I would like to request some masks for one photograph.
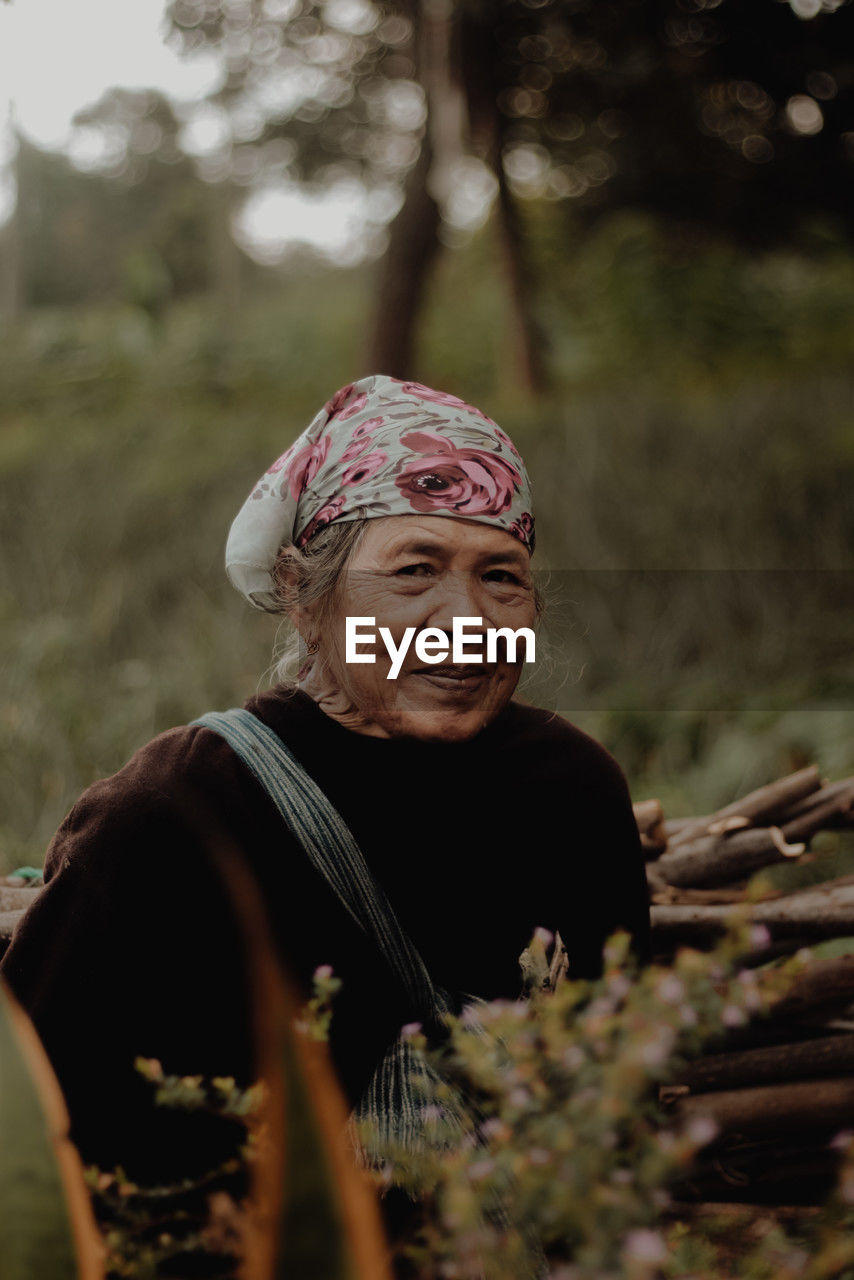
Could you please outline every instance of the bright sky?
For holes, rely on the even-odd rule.
[[[183,60],[163,42],[163,0],[0,0],[0,117],[8,121],[10,110],[20,129],[38,145],[62,149],[69,143],[71,118],[78,109],[97,100],[108,86],[153,87],[185,101],[198,98],[217,82],[216,62],[207,57]],[[294,189],[263,193],[250,203],[241,222],[241,241],[268,260],[280,249],[295,241],[306,241],[344,260],[356,260],[365,212],[363,192],[341,188],[321,202],[306,200]],[[0,193],[0,220],[5,216],[10,198],[8,188],[4,199]]]

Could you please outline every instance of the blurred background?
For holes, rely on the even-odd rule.
[[[79,793],[160,731],[265,688],[277,629],[229,588],[221,563],[227,527],[254,481],[339,386],[373,371],[419,380],[477,403],[511,433],[528,461],[538,502],[538,556],[551,601],[543,661],[525,689],[530,699],[556,708],[607,744],[627,772],[635,800],[659,795],[669,816],[704,812],[813,759],[831,778],[854,772],[854,114],[854,5],[847,0],[234,0],[0,0],[0,480],[2,484],[0,861],[40,865],[50,836]]]

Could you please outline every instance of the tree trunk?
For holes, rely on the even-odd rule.
[[[522,382],[527,391],[536,396],[543,396],[550,390],[550,384],[545,361],[546,338],[535,316],[533,302],[535,291],[533,272],[526,249],[522,224],[516,203],[510,190],[503,164],[500,126],[496,130],[498,140],[493,155],[493,166],[498,184],[498,206],[500,238],[511,303],[511,340]]]
[[[240,252],[231,233],[231,221],[233,194],[229,183],[224,181],[210,186],[210,250],[211,276],[216,303],[220,318],[230,323],[240,302],[242,287],[242,266]]]
[[[413,378],[417,326],[430,273],[439,252],[440,209],[430,189],[430,181],[434,158],[430,122],[428,118],[418,158],[405,183],[403,205],[390,224],[388,246],[380,264],[375,300],[375,308],[366,355],[368,371],[400,378]],[[413,26],[413,50],[419,82],[424,84],[426,54],[421,20],[417,4],[410,7]]]
[[[533,269],[526,248],[522,222],[503,167],[504,121],[498,103],[499,86],[494,71],[499,51],[494,47],[493,16],[487,12],[486,21],[471,13],[459,19],[459,41],[462,78],[468,98],[473,147],[494,173],[498,186],[498,211],[499,233],[503,262],[509,289],[513,348],[519,374],[524,386],[531,393],[538,396],[548,393],[550,382],[545,362],[546,338],[535,316],[533,302],[536,291]]]
[[[419,157],[406,183],[404,204],[391,224],[389,244],[381,263],[373,321],[367,359],[369,370],[400,378],[413,378],[416,331],[429,274],[438,253],[439,208],[426,187],[431,159],[431,147],[425,135]]]

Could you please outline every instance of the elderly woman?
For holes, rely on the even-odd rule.
[[[242,850],[263,896],[283,963],[306,992],[317,967],[328,964],[343,982],[330,1029],[333,1060],[350,1103],[357,1105],[402,1025],[422,1017],[407,964],[457,1008],[464,995],[517,998],[520,990],[519,956],[537,926],[561,931],[573,976],[594,976],[601,970],[603,941],[618,927],[628,929],[639,957],[648,955],[649,908],[642,853],[623,772],[604,748],[559,715],[513,700],[524,654],[504,642],[486,662],[440,655],[457,619],[467,619],[469,641],[494,629],[532,629],[541,607],[531,570],[535,528],[524,462],[508,436],[480,410],[426,386],[376,375],[341,388],[255,486],[232,525],[226,555],[229,578],[254,606],[289,616],[304,647],[298,676],[248,700],[249,720],[295,772],[265,783],[222,719],[172,728],[141,748],[118,773],[91,786],[69,812],[46,853],[44,892],[20,927],[3,963],[3,974],[33,1018],[66,1092],[74,1137],[87,1161],[124,1167],[140,1180],[194,1173],[222,1154],[231,1135],[206,1118],[152,1108],[150,1088],[133,1068],[136,1055],[158,1058],[167,1072],[253,1077],[242,941],[208,847],[217,840]],[[396,965],[365,918],[370,908],[349,897],[356,878],[391,916],[403,959]],[[288,808],[306,778],[329,821],[314,846]],[[377,632],[377,643],[346,652],[347,618]]]

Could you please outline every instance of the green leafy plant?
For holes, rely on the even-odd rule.
[[[687,1228],[679,1219],[673,1191],[689,1174],[696,1156],[717,1137],[717,1123],[695,1106],[663,1105],[667,1087],[682,1067],[726,1030],[762,1017],[806,963],[808,952],[757,970],[740,966],[751,945],[750,927],[737,920],[712,953],[681,949],[672,966],[649,966],[638,973],[628,953],[626,934],[613,935],[605,949],[605,971],[599,981],[566,980],[554,992],[533,990],[530,999],[477,1005],[448,1020],[449,1040],[440,1050],[414,1039],[445,1083],[424,1085],[425,1115],[439,1125],[450,1093],[469,1106],[470,1126],[464,1139],[451,1148],[428,1144],[415,1156],[389,1147],[378,1183],[403,1185],[422,1205],[421,1221],[403,1250],[415,1275],[470,1280],[524,1280],[547,1275],[553,1280],[650,1280],[655,1277],[722,1277],[732,1275],[732,1227],[716,1232],[714,1223]],[[804,1241],[776,1226],[757,1240],[745,1233],[735,1260],[739,1276],[784,1280],[787,1275],[841,1276],[854,1258],[851,1236],[854,1171],[850,1149],[834,1200],[812,1224],[807,1269]]]
[[[0,982],[0,1272],[5,1280],[99,1280],[103,1276],[102,1251],[78,1154],[68,1138],[68,1117],[60,1089],[32,1023],[5,987]]]

